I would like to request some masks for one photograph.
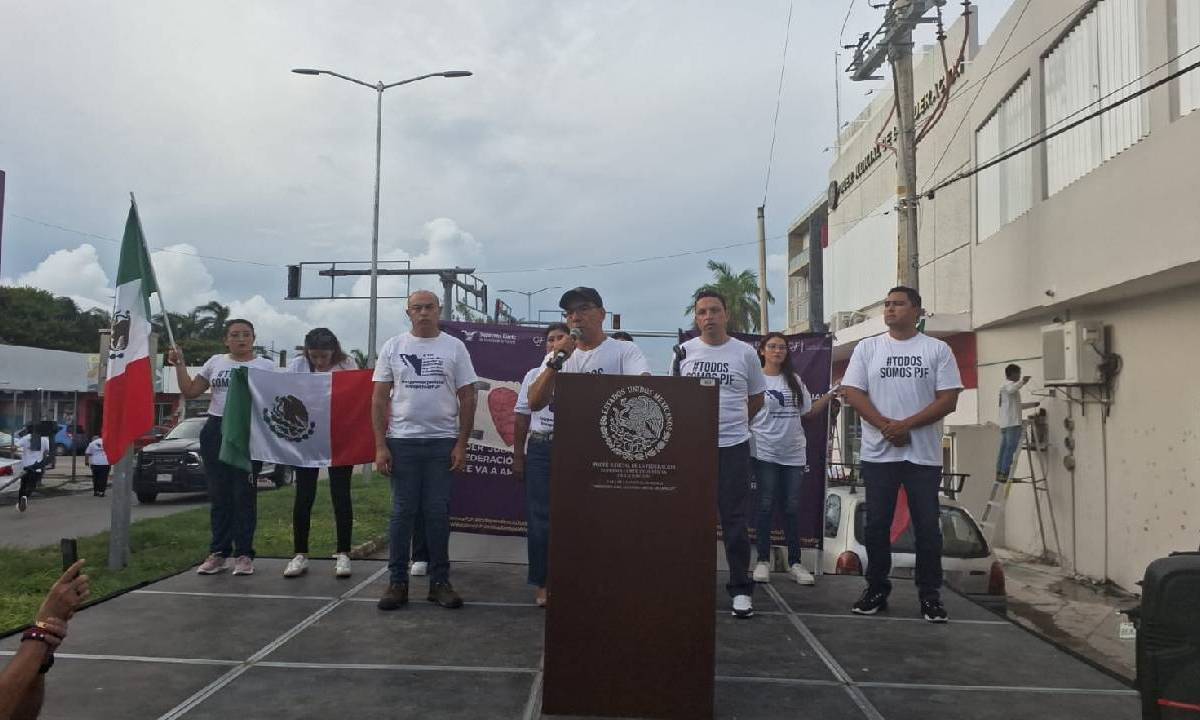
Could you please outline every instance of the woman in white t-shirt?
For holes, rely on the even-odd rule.
[[[40,432],[40,423],[30,423],[26,429],[26,434],[19,438],[16,444],[20,451],[22,474],[18,496],[18,502],[17,507],[19,512],[25,512],[28,507],[30,496],[41,480],[50,455],[50,438]]]
[[[239,367],[256,367],[273,370],[276,366],[269,360],[256,356],[254,350],[255,333],[251,321],[239,318],[226,321],[224,340],[229,354],[213,355],[193,378],[189,376],[182,351],[177,347],[168,352],[168,361],[175,366],[180,393],[189,400],[211,389],[208,419],[200,435],[201,453],[210,496],[212,537],[209,556],[198,568],[197,573],[207,575],[216,574],[226,569],[228,558],[235,557],[233,575],[248,575],[253,573],[253,539],[256,523],[256,488],[253,474],[220,461],[221,424],[232,369]]]
[[[760,342],[759,353],[767,383],[762,410],[751,421],[754,464],[759,496],[756,528],[758,560],[753,573],[755,582],[770,582],[770,535],[774,513],[777,507],[783,512],[790,575],[800,584],[811,585],[815,579],[801,564],[797,517],[803,478],[807,471],[807,449],[803,422],[824,412],[833,393],[828,393],[814,403],[792,365],[787,339],[782,333],[770,332]]]
[[[90,467],[93,479],[93,494],[97,497],[105,497],[110,467],[110,463],[104,450],[102,438],[96,435],[85,449],[85,463]]]
[[[284,577],[293,578],[305,574],[308,569],[309,539],[312,510],[316,495],[319,467],[295,467],[296,490],[293,511],[294,556],[283,572]],[[351,575],[350,553],[353,518],[350,486],[353,470],[353,465],[328,467],[330,491],[335,517],[337,549],[334,555],[336,577],[347,577]],[[311,330],[305,337],[303,354],[297,356],[288,366],[288,371],[297,373],[334,372],[358,369],[357,363],[342,350],[339,340],[331,330],[322,327]]]

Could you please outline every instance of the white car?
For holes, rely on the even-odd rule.
[[[945,584],[988,608],[1003,613],[1006,607],[1005,578],[1003,564],[995,555],[976,521],[965,509],[942,496],[941,501],[941,523],[943,535],[943,570]],[[826,490],[822,573],[861,575],[867,566],[867,553],[862,541],[866,517],[865,489],[856,485],[831,486]],[[891,577],[912,580],[915,566],[914,539],[911,524],[893,544]]]
[[[17,484],[21,475],[20,460],[0,457],[0,493],[10,491],[15,493],[18,488]]]

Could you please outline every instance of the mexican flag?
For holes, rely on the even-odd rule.
[[[104,391],[102,438],[107,456],[115,463],[125,454],[135,439],[149,431],[154,425],[154,390],[149,345],[151,331],[149,296],[157,289],[135,205],[131,205],[124,232],[116,281],[116,300],[113,312]]]
[[[231,373],[222,426],[221,461],[250,471],[252,460],[304,467],[356,465],[374,462],[375,452],[371,420],[372,370],[341,371],[332,373],[302,373],[280,372],[256,368],[235,368]]]

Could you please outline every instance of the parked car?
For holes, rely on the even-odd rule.
[[[153,503],[160,493],[190,493],[207,491],[207,484],[204,472],[204,462],[200,454],[200,433],[207,418],[188,418],[178,424],[160,441],[147,445],[136,453],[134,461],[133,489],[140,503]],[[293,472],[290,466],[255,462],[255,479],[267,478],[278,488],[292,482]]]
[[[14,458],[18,456],[18,452],[15,446],[15,439],[10,433],[0,432],[0,458]]]
[[[978,524],[968,511],[944,497],[941,501],[941,523],[943,535],[943,571],[946,584],[984,606],[1001,613],[1006,610],[1006,593],[1003,563],[997,558]],[[822,573],[862,575],[867,563],[867,555],[863,541],[866,516],[865,491],[859,486],[829,486],[826,494],[824,528],[824,551],[822,555]],[[912,579],[915,566],[915,543],[911,523],[893,544],[891,577]]]
[[[66,455],[70,454],[82,455],[91,439],[80,425],[70,426],[64,423],[57,423],[55,436],[52,441],[52,448],[55,455]],[[29,433],[25,428],[15,433],[18,440]]]
[[[170,425],[155,425],[146,433],[134,439],[133,446],[136,451],[154,443],[161,441],[169,433],[172,428]]]
[[[18,459],[0,458],[0,492],[7,490],[11,488],[14,493],[18,491],[17,484],[17,479],[21,474],[20,462]]]

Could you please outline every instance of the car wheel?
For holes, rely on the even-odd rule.
[[[277,466],[271,478],[276,488],[280,488],[293,483],[293,468],[290,466],[282,466]]]
[[[157,492],[137,492],[136,496],[140,504],[150,504],[155,502],[157,497]]]

